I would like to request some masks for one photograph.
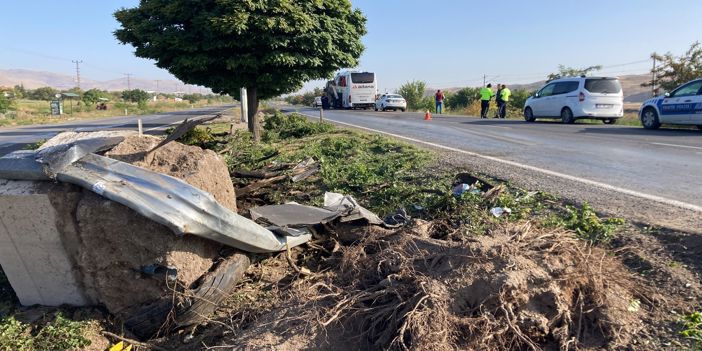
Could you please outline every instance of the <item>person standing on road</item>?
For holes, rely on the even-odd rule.
[[[500,91],[500,95],[499,99],[501,100],[501,105],[499,111],[499,117],[503,119],[506,118],[506,113],[507,107],[511,94],[511,92],[507,86],[503,84],[501,87]]]
[[[493,92],[491,88],[491,84],[487,84],[487,86],[480,89],[481,107],[481,118],[488,118],[488,114],[490,101],[491,100],[493,96]]]
[[[498,83],[497,86],[497,90],[495,94],[496,103],[497,107],[494,118],[499,118],[502,104],[503,102],[501,97],[502,85]]]
[[[435,113],[440,114],[442,114],[443,102],[443,101],[445,97],[442,91],[438,89],[435,95]]]

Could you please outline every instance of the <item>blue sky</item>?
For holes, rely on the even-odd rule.
[[[392,90],[407,80],[422,79],[432,87],[474,86],[482,83],[482,74],[488,75],[488,80],[495,82],[519,83],[539,80],[562,64],[578,67],[600,64],[606,66],[600,73],[611,75],[643,73],[649,69],[648,55],[653,51],[681,54],[696,40],[702,40],[702,21],[698,20],[702,9],[701,1],[606,0],[529,0],[472,1],[462,0],[352,0],[354,6],[360,8],[368,18],[368,34],[362,39],[366,46],[359,68],[376,72],[382,90]],[[0,69],[20,68],[74,74],[72,59],[83,59],[82,72],[84,78],[102,80],[121,78],[125,72],[144,79],[171,79],[167,71],[156,68],[153,62],[134,57],[131,47],[118,44],[111,33],[118,25],[111,15],[117,8],[137,6],[138,0],[71,0],[67,1],[39,0],[11,1],[4,1],[0,15],[0,31],[3,35],[0,53]],[[304,87],[308,89],[319,83],[311,82]]]

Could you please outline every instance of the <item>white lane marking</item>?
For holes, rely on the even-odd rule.
[[[327,118],[328,121],[390,136],[455,152],[463,153],[467,155],[501,163],[520,168],[538,172],[572,181],[578,182],[605,189],[669,205],[697,212],[702,212],[702,206],[692,204],[655,195],[640,192],[603,183],[537,167],[482,154],[477,153],[417,139],[360,126],[349,123],[332,120]]]
[[[682,148],[686,148],[693,149],[702,150],[702,147],[689,146],[683,145],[672,144],[660,143],[650,143],[654,145],[665,146]]]

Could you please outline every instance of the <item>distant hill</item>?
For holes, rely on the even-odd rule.
[[[69,89],[76,86],[75,77],[70,75],[48,72],[20,69],[10,69],[4,70],[0,69],[0,86],[5,86],[10,87],[21,84],[28,89],[34,89],[47,86],[59,89]],[[127,78],[122,78],[103,81],[92,80],[81,76],[81,88],[84,90],[95,88],[110,91],[119,91],[127,89]],[[159,91],[164,92],[174,92],[178,91],[183,92],[195,92],[210,93],[209,89],[204,88],[192,85],[187,85],[183,86],[182,83],[176,80],[159,80]],[[130,83],[132,89],[140,89],[148,91],[156,91],[156,81],[136,78],[132,77]]]
[[[651,89],[648,87],[642,87],[641,84],[650,81],[650,75],[646,74],[642,74],[638,75],[629,75],[619,76],[624,94],[624,102],[642,102],[651,97]],[[505,83],[513,90],[523,89],[533,91],[543,86],[546,80],[536,82],[523,84],[513,84]],[[450,87],[448,88],[439,88],[444,91],[449,92],[455,92],[463,88],[461,87]],[[433,95],[437,88],[428,88],[425,94],[429,96]]]

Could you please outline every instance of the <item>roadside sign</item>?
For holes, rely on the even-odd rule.
[[[51,114],[54,115],[62,115],[63,113],[62,105],[60,101],[58,100],[52,100],[50,103],[51,110]]]

